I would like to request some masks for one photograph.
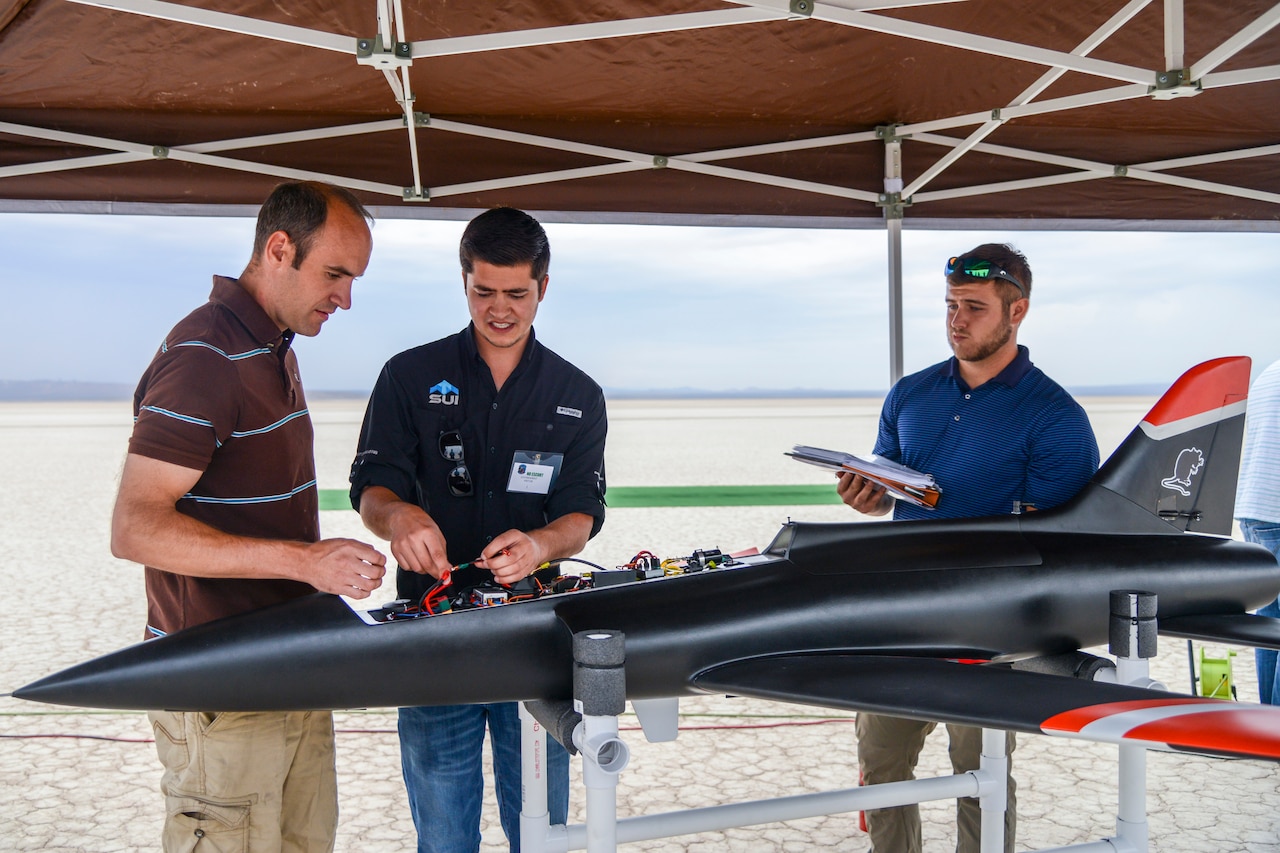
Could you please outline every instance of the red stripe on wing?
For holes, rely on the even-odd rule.
[[[1099,720],[1120,714],[1160,707],[1219,703],[1223,700],[1203,698],[1186,697],[1154,700],[1139,700],[1086,706],[1054,715],[1043,722],[1041,728],[1046,731],[1078,733],[1086,726]]]
[[[1144,741],[1231,754],[1280,758],[1280,730],[1275,709],[1229,706],[1222,709],[1156,721],[1135,727],[1128,736]]]

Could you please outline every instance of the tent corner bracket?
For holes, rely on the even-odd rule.
[[[431,201],[429,189],[409,186],[402,189],[402,200],[406,202],[411,202],[426,203]]]
[[[393,42],[392,49],[387,49],[382,40],[381,34],[373,38],[356,38],[356,60],[358,64],[386,70],[392,70],[412,65],[412,45],[408,42]]]
[[[878,207],[882,208],[885,220],[903,220],[905,209],[913,204],[913,200],[909,197],[904,199],[900,193],[896,192],[879,193],[876,203]]]
[[[875,130],[876,138],[887,143],[899,142],[911,138],[911,134],[898,134],[897,129],[902,126],[899,122],[890,124],[876,126]]]
[[[1153,100],[1169,100],[1197,95],[1202,91],[1201,80],[1191,80],[1187,69],[1173,69],[1156,73],[1156,84],[1148,90]]]
[[[790,0],[788,20],[799,20],[812,17],[815,5],[814,0]]]

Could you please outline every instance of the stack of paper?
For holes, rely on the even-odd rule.
[[[931,509],[935,507],[941,494],[941,489],[930,474],[923,474],[903,465],[874,455],[862,456],[797,444],[787,455],[800,461],[834,471],[858,474],[885,488],[892,497]]]

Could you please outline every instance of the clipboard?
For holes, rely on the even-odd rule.
[[[852,473],[860,475],[885,489],[895,498],[929,509],[935,509],[942,492],[932,476],[876,455],[859,456],[849,453],[802,445],[798,445],[785,454],[799,461],[839,473]]]

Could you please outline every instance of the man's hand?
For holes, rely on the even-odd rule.
[[[362,491],[359,504],[359,512],[366,527],[375,534],[390,541],[392,554],[400,567],[413,572],[439,578],[452,568],[447,553],[446,540],[439,527],[426,511],[416,505],[402,500],[392,490],[379,486],[369,486]]]
[[[492,572],[497,582],[506,585],[513,584],[531,574],[543,563],[549,559],[537,539],[529,534],[512,529],[494,538],[484,550],[475,564]]]
[[[837,492],[843,502],[855,510],[866,515],[882,516],[888,513],[894,506],[894,499],[889,495],[884,487],[878,485],[858,474],[845,472],[838,474]]]
[[[404,503],[389,517],[390,541],[392,553],[400,567],[419,574],[427,574],[438,579],[451,569],[445,539],[441,530],[425,511],[415,505]]]
[[[386,557],[370,546],[355,540],[334,538],[320,541],[307,546],[309,566],[304,573],[304,579],[320,591],[362,599],[367,598],[375,590],[379,588],[386,571]]]
[[[477,565],[491,571],[498,583],[510,585],[530,575],[545,562],[579,553],[588,541],[593,525],[593,517],[583,513],[570,513],[554,520],[544,527],[527,532],[511,529],[497,536],[486,546]]]

